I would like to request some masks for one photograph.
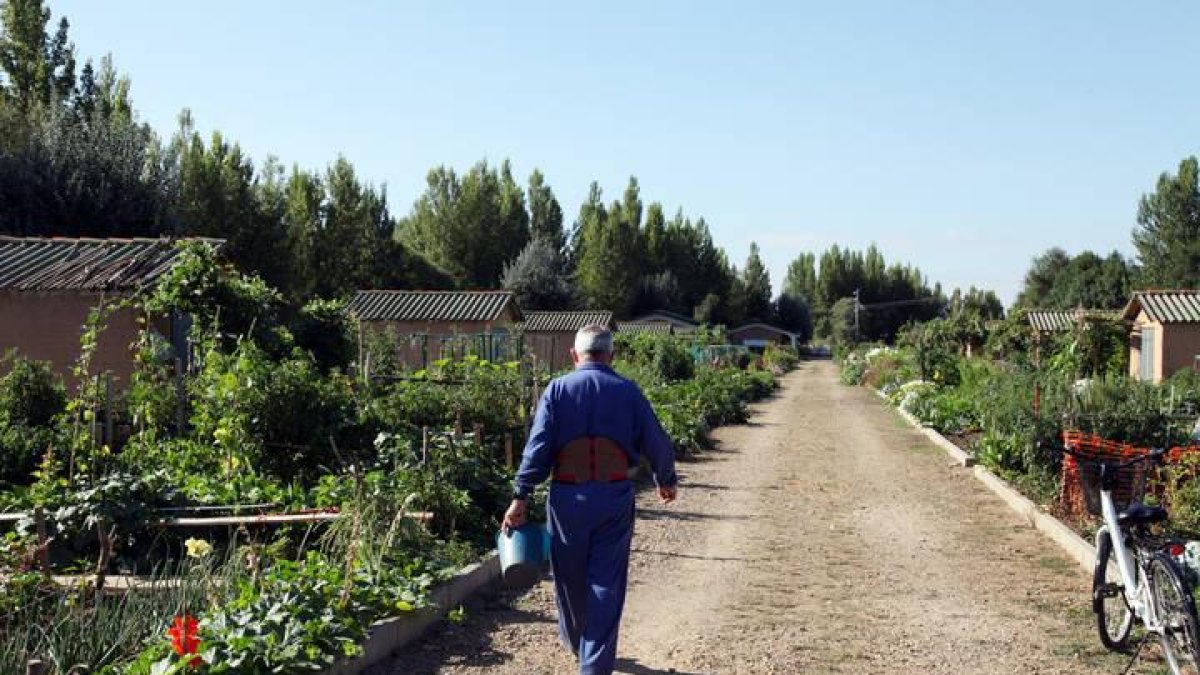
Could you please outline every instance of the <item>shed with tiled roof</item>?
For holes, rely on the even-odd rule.
[[[612,330],[616,327],[611,310],[574,310],[572,311],[530,311],[525,313],[525,320],[522,326],[525,351],[539,363],[547,365],[552,371],[571,366],[570,349],[573,345],[576,331],[588,325],[602,325]]]
[[[1131,375],[1147,381],[1158,382],[1180,370],[1196,368],[1200,361],[1200,290],[1150,290],[1135,292],[1122,312],[1122,316],[1130,325],[1130,353],[1129,366]]]
[[[1082,321],[1088,319],[1116,320],[1120,318],[1122,312],[1116,311],[1078,308],[1073,310],[1031,310],[1026,313],[1026,321],[1035,333],[1055,333],[1069,331]]]
[[[663,321],[630,321],[630,322],[617,322],[617,331],[621,333],[636,334],[670,335],[674,334],[674,326],[670,323]]]
[[[387,343],[388,339],[372,340],[386,334],[396,352],[389,356],[410,367],[423,369],[433,360],[444,357],[459,357],[469,353],[495,360],[515,359],[521,356],[520,346],[516,338],[517,326],[524,319],[514,294],[508,291],[489,290],[449,291],[415,290],[364,290],[357,293],[347,309],[359,324],[365,342],[360,350],[360,364],[369,369],[370,342]]]
[[[49,363],[69,382],[73,381],[72,369],[79,357],[81,331],[91,311],[102,303],[111,303],[152,288],[177,262],[181,241],[198,241],[219,250],[222,240],[206,239],[179,240],[142,238],[52,238],[0,236],[0,353],[14,352],[20,356]],[[127,380],[134,367],[130,346],[137,340],[143,319],[132,306],[114,310],[107,316],[91,361],[92,373],[110,372],[119,384]],[[151,317],[149,325],[171,341],[181,356],[186,355],[186,320],[181,317]]]
[[[741,345],[759,351],[765,349],[768,344],[778,344],[798,348],[798,334],[772,325],[760,322],[754,322],[731,329],[727,332],[727,338],[730,344]]]

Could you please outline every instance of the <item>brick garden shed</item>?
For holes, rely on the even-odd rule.
[[[1121,315],[1130,325],[1130,376],[1157,383],[1182,369],[1196,367],[1200,351],[1200,290],[1173,290],[1169,291],[1145,291],[1135,292]]]
[[[401,366],[423,368],[431,361],[447,356],[474,353],[489,359],[512,359],[520,356],[515,340],[518,324],[524,319],[513,292],[502,291],[364,290],[356,293],[347,310],[359,325],[360,343],[360,366],[371,372],[371,359],[378,359],[381,355],[373,353],[372,342],[381,338],[395,342],[388,348]]]
[[[799,347],[797,334],[769,324],[761,323],[749,323],[727,331],[727,339],[730,344],[741,345],[753,349],[761,350],[769,344],[774,344],[788,346],[795,348]]]
[[[664,310],[657,310],[650,313],[630,319],[630,323],[638,324],[657,323],[666,323],[670,325],[672,333],[677,335],[694,333],[699,327],[699,323],[688,317],[672,312]]]
[[[631,335],[646,334],[666,336],[670,336],[675,334],[673,324],[663,321],[632,321],[628,322],[617,322],[617,332]]]
[[[115,302],[148,289],[172,267],[179,252],[175,241],[164,239],[102,239],[24,238],[0,236],[0,353],[13,353],[36,360],[49,361],[69,384],[73,379],[70,373],[80,354],[80,337],[90,311],[101,304]],[[131,348],[140,330],[137,312],[131,308],[122,308],[109,316],[93,357],[92,372],[111,372],[116,383],[125,382],[134,369]],[[159,317],[149,323],[175,345],[177,354],[186,354],[186,319]],[[222,246],[220,240],[205,240],[216,248]]]
[[[612,330],[616,328],[612,312],[599,310],[582,310],[578,311],[526,311],[523,327],[524,344],[526,352],[534,357],[539,364],[546,364],[554,371],[570,366],[572,362],[569,350],[573,345],[576,331],[588,325],[596,324],[605,326]]]

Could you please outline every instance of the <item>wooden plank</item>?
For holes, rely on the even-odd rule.
[[[301,523],[316,523],[336,520],[343,515],[336,512],[317,512],[312,513],[254,515],[242,516],[181,517],[164,519],[157,523],[165,527],[188,528],[251,525],[281,525]],[[432,520],[433,516],[432,512],[406,512],[405,517],[422,521]],[[26,514],[13,514],[0,514],[0,522],[16,522],[25,518]]]
[[[333,521],[342,517],[343,513],[333,512],[308,513],[244,516],[187,517],[166,519],[159,522],[162,526],[176,528],[191,528],[254,525],[282,525],[302,523],[316,523]],[[434,515],[430,512],[404,513],[404,517],[422,521],[430,521]]]

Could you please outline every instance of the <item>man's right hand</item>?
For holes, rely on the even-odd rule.
[[[675,486],[663,487],[661,485],[658,489],[658,494],[660,499],[663,504],[669,504],[675,500],[677,495],[677,487]]]
[[[520,499],[514,499],[511,503],[503,518],[502,528],[505,533],[518,528],[525,524],[527,517],[527,504],[526,500]]]

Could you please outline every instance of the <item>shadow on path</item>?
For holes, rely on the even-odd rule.
[[[663,669],[648,667],[641,664],[635,659],[618,658],[616,661],[614,672],[627,675],[701,675],[698,673],[693,673],[677,670],[673,668]]]

